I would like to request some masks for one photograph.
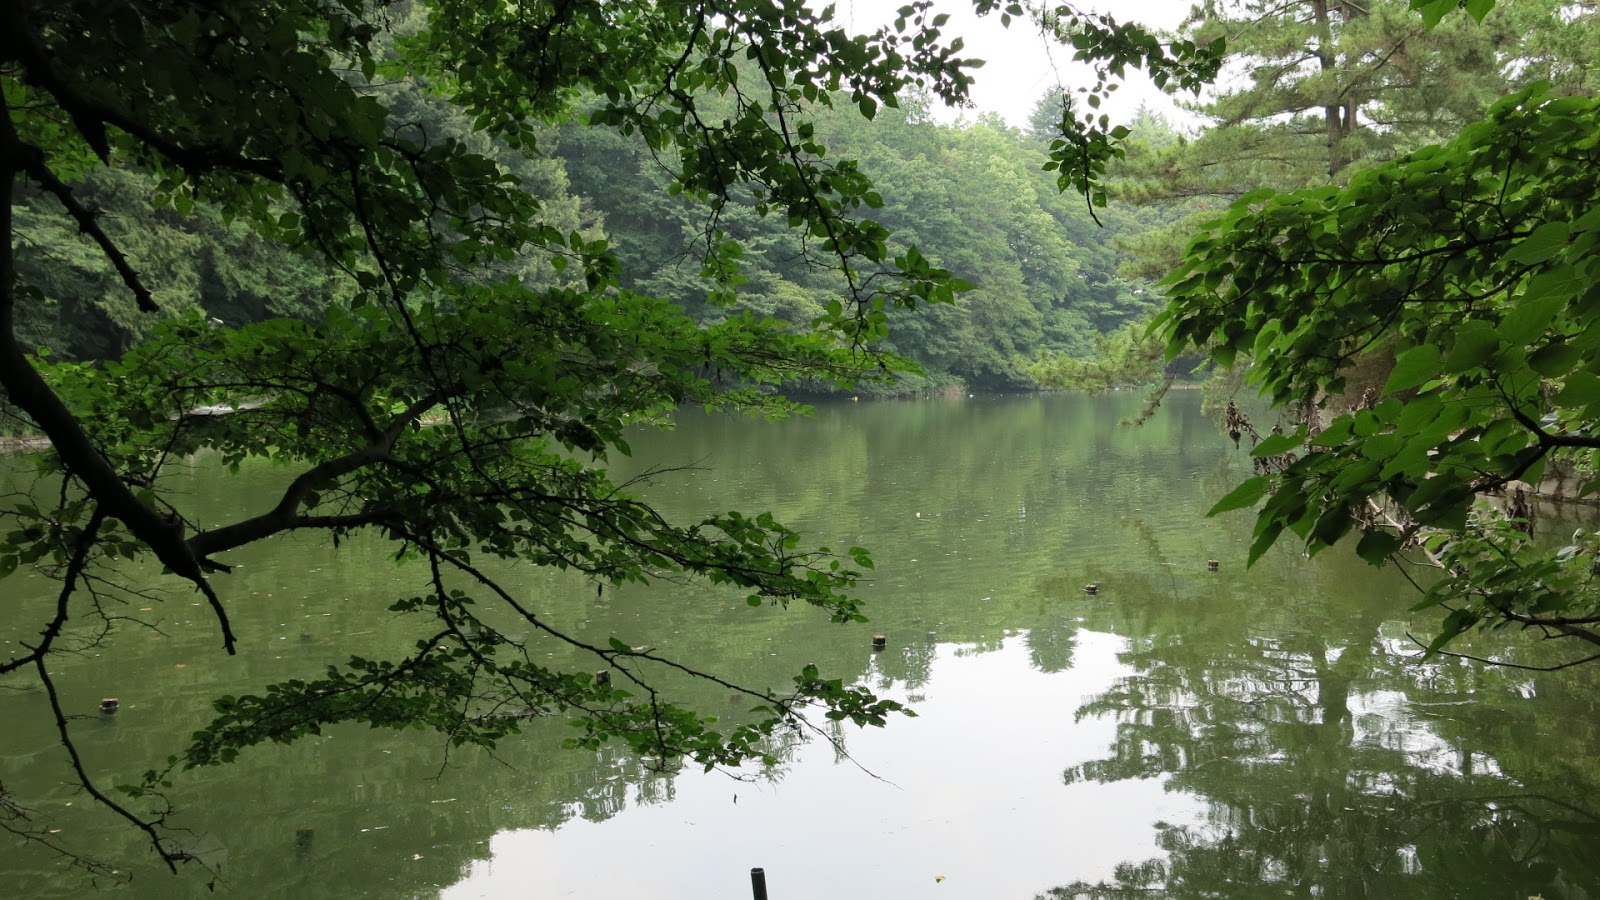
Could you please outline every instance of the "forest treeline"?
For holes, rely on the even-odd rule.
[[[1043,350],[1079,356],[1092,352],[1094,337],[1145,315],[1154,307],[1147,279],[1120,274],[1129,259],[1121,242],[1160,223],[1160,210],[1122,205],[1093,219],[1081,198],[1058,191],[1053,174],[1040,170],[1046,142],[989,115],[956,124],[936,123],[925,95],[865,120],[852,109],[815,108],[815,133],[833,155],[857,159],[883,204],[869,214],[892,232],[892,253],[916,248],[972,285],[956,302],[892,315],[889,349],[918,362],[934,380],[958,379],[987,390],[1031,386],[1023,367]],[[731,201],[715,209],[669,190],[671,175],[642,140],[572,122],[541,136],[547,157],[531,165],[522,155],[499,155],[547,211],[618,250],[626,289],[672,298],[704,324],[747,313],[807,326],[831,304],[849,303],[835,271],[817,264],[818,251],[779,214],[762,215],[752,202]],[[339,283],[308,260],[213,214],[151,207],[146,200],[155,187],[146,175],[97,167],[78,188],[141,269],[161,272],[161,306],[170,315],[198,309],[219,325],[237,325],[273,316],[312,317],[336,300]],[[18,218],[32,238],[17,254],[22,280],[42,292],[49,314],[30,317],[23,332],[32,344],[69,359],[115,358],[152,327],[97,248],[60,217],[51,197],[32,191],[19,206]],[[467,129],[420,93],[405,109],[421,131],[460,137]],[[516,260],[514,274],[535,284],[563,278],[547,257]],[[739,245],[738,257],[721,256],[725,270],[707,273],[707,251],[731,247]]]
[[[888,229],[893,254],[914,250],[971,285],[954,303],[890,311],[887,348],[918,363],[926,376],[907,383],[913,389],[956,380],[981,390],[1100,386],[1138,380],[1159,368],[1157,347],[1141,339],[1143,323],[1162,301],[1156,283],[1178,258],[1196,223],[1248,191],[1341,184],[1362,168],[1451,136],[1479,117],[1492,100],[1535,81],[1550,82],[1558,92],[1591,93],[1600,52],[1595,4],[1532,0],[1501,4],[1481,23],[1455,16],[1429,31],[1403,0],[1359,4],[1324,0],[1248,2],[1199,4],[1180,30],[1188,40],[1226,40],[1230,58],[1217,87],[1189,106],[1200,125],[1181,128],[1143,109],[1131,124],[1126,157],[1113,161],[1110,205],[1094,211],[1043,166],[1062,115],[1079,115],[1073,93],[1045,92],[1026,128],[1013,127],[991,113],[941,123],[929,94],[911,94],[867,119],[848,103],[810,103],[808,127],[832,157],[855,160],[880,206],[860,211]],[[459,138],[498,160],[553,220],[616,249],[624,288],[673,299],[704,325],[747,314],[804,325],[850,301],[816,240],[737,192],[711,208],[672,190],[672,166],[638,136],[570,121],[541,131],[539,155],[497,149],[456,109],[432,97],[424,84],[392,85],[393,118],[430,139]],[[159,190],[149,176],[113,167],[87,167],[75,190],[137,267],[162,285],[163,316],[200,310],[216,325],[239,325],[274,317],[316,318],[349,282],[321,268],[316,247],[298,253],[204,207],[148,202]],[[159,317],[140,312],[108,260],[39,188],[23,185],[16,203],[18,282],[37,299],[17,326],[26,344],[60,359],[116,358],[151,331]],[[504,262],[503,271],[537,287],[570,281],[560,259],[532,254]],[[707,120],[716,120],[722,99],[713,94],[698,100]]]

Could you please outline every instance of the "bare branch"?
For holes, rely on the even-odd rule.
[[[41,633],[39,645],[28,647],[29,653],[0,664],[0,676],[40,660],[49,652],[69,616],[69,601],[78,580],[87,564],[89,555],[98,537],[99,530],[104,521],[104,514],[97,507],[79,538],[78,544],[68,562],[54,615]]]
[[[157,829],[161,821],[150,822],[133,813],[99,790],[85,768],[69,730],[68,717],[61,704],[60,698],[44,660],[41,656],[35,660],[35,667],[41,684],[44,688],[54,716],[60,743],[66,751],[79,783],[94,799],[134,825],[148,836],[155,850],[170,870],[176,874],[176,862],[190,860],[191,855],[183,851],[169,850]]]
[[[1548,672],[1557,671],[1600,660],[1600,653],[1553,666],[1536,666],[1507,662],[1463,653],[1440,650],[1434,650],[1435,655],[1464,659],[1503,668],[1531,671]],[[1407,631],[1406,637],[1426,651],[1429,646]]]
[[[99,224],[97,213],[79,202],[68,185],[61,181],[47,165],[43,153],[28,145],[23,145],[28,152],[29,160],[24,170],[28,176],[40,184],[59,201],[78,225],[80,232],[90,237],[99,247],[127,288],[133,293],[139,310],[149,313],[160,311],[150,291],[144,284],[138,272],[134,270],[126,256]]]
[[[17,802],[4,786],[0,783],[0,829],[26,842],[39,845],[58,857],[68,860],[71,866],[81,868],[97,878],[108,878],[121,883],[127,883],[131,878],[131,873],[123,871],[106,862],[81,855],[53,837],[54,830],[31,826],[30,810]]]
[[[70,118],[84,140],[104,160],[111,154],[105,126],[110,125],[138,139],[189,173],[223,169],[251,174],[279,182],[283,180],[282,168],[274,161],[249,157],[234,148],[197,142],[186,142],[162,132],[131,114],[113,108],[79,91],[59,75],[47,49],[39,43],[24,13],[25,3],[0,3],[0,28],[7,56],[16,59],[25,71],[26,81],[48,93]]]
[[[458,391],[440,388],[433,391],[413,403],[397,416],[375,442],[344,455],[317,464],[294,479],[273,509],[254,517],[219,528],[195,534],[187,540],[187,546],[196,559],[206,560],[211,555],[251,543],[280,532],[299,527],[345,527],[337,522],[299,517],[298,510],[310,493],[340,477],[387,458],[402,434],[426,412]],[[379,521],[383,516],[374,513],[353,525]]]

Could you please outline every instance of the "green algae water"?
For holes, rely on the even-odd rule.
[[[879,729],[784,741],[775,770],[664,773],[616,748],[593,753],[561,749],[567,728],[540,721],[493,754],[449,748],[432,732],[334,728],[293,745],[247,751],[235,765],[177,775],[169,797],[182,842],[215,871],[166,875],[136,833],[74,790],[42,696],[0,691],[0,784],[66,847],[118,862],[131,882],[94,881],[59,858],[0,833],[0,897],[565,898],[688,900],[748,898],[750,867],[765,868],[771,898],[1088,898],[1092,897],[1577,898],[1600,896],[1600,666],[1543,674],[1442,659],[1419,665],[1411,634],[1433,623],[1405,618],[1416,592],[1398,573],[1370,568],[1339,547],[1310,559],[1285,544],[1247,571],[1248,513],[1205,519],[1204,510],[1249,473],[1249,461],[1201,415],[1198,395],[1176,394],[1146,427],[1123,427],[1139,397],[1030,397],[821,405],[813,418],[774,423],[686,413],[674,431],[638,435],[618,474],[675,466],[641,491],[666,514],[683,519],[731,509],[773,512],[816,545],[870,547],[877,567],[863,590],[871,625],[834,626],[810,608],[748,608],[737,593],[671,584],[602,592],[558,572],[512,567],[505,580],[557,626],[596,644],[618,636],[752,685],[780,686],[807,662],[911,704],[918,714]],[[116,605],[117,628],[98,646],[53,662],[86,763],[104,785],[130,781],[181,749],[216,697],[318,672],[331,660],[405,652],[406,630],[385,607],[423,590],[424,573],[395,563],[378,543],[291,536],[231,556],[236,571],[222,580],[242,647],[227,658],[200,598],[175,590]],[[285,473],[264,465],[233,479],[207,478],[217,463],[202,456],[172,486],[200,522],[216,524],[268,506]],[[0,656],[27,640],[52,598],[46,580],[20,572],[0,583]],[[1505,634],[1464,648],[1527,663],[1554,661],[1535,643]],[[722,688],[689,687],[703,709],[738,717],[751,701]],[[552,646],[552,665],[592,665]],[[95,711],[103,696],[120,698],[115,716]]]

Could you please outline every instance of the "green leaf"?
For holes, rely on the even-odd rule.
[[[1222,513],[1255,505],[1265,494],[1270,484],[1270,479],[1265,475],[1249,478],[1222,498],[1208,511],[1207,516],[1212,517]]]
[[[1584,353],[1579,348],[1561,339],[1554,339],[1548,344],[1533,352],[1528,358],[1528,365],[1535,372],[1546,377],[1559,377],[1568,373],[1584,359]]]
[[[1307,542],[1314,553],[1318,545],[1331,545],[1335,543],[1347,533],[1354,523],[1348,507],[1340,506],[1333,506],[1328,508],[1317,518],[1308,535]]]
[[[1348,414],[1340,416],[1331,423],[1312,440],[1312,447],[1332,447],[1343,443],[1350,438],[1353,432],[1354,418]]]
[[[1270,435],[1255,446],[1251,451],[1251,457],[1262,458],[1276,456],[1295,450],[1303,446],[1305,438],[1305,429],[1301,428],[1291,434],[1278,434]]]
[[[1458,491],[1447,495],[1436,502],[1417,510],[1414,516],[1418,523],[1450,531],[1460,531],[1466,528],[1473,497],[1470,491]]]
[[[1423,657],[1424,661],[1429,659],[1445,646],[1474,625],[1479,621],[1479,616],[1465,609],[1458,609],[1451,612],[1445,619],[1440,632],[1429,644]]]
[[[1269,527],[1260,531],[1256,536],[1249,551],[1247,558],[1247,565],[1252,565],[1272,547],[1281,533],[1281,529],[1277,527]]]
[[[1381,461],[1389,459],[1399,453],[1405,444],[1405,438],[1399,434],[1391,433],[1381,433],[1370,436],[1360,443],[1359,447],[1361,455],[1368,459]]]
[[[1569,375],[1566,379],[1563,387],[1553,400],[1557,405],[1569,408],[1583,408],[1600,401],[1600,377],[1586,371],[1578,371]]]
[[[1506,313],[1499,327],[1500,336],[1509,344],[1518,345],[1530,344],[1545,333],[1556,316],[1566,305],[1567,298],[1559,294],[1535,298],[1523,297]]]
[[[1233,208],[1242,209],[1262,203],[1279,195],[1280,192],[1272,188],[1258,188],[1242,194],[1233,204]]]
[[[1500,339],[1496,331],[1486,323],[1479,321],[1463,323],[1455,332],[1453,345],[1441,364],[1445,372],[1456,373],[1481,366],[1487,362],[1500,347]]]
[[[1432,344],[1422,344],[1405,351],[1398,356],[1394,367],[1383,389],[1384,394],[1391,394],[1400,391],[1407,390],[1439,376],[1441,372],[1441,355],[1438,347]]]
[[[1527,265],[1543,262],[1555,256],[1566,248],[1570,233],[1570,226],[1565,222],[1558,221],[1544,223],[1518,243],[1505,256],[1511,262]]]
[[[1399,537],[1387,531],[1378,530],[1365,533],[1358,543],[1356,553],[1363,560],[1373,565],[1381,565],[1393,554],[1400,550],[1402,542]]]
[[[1439,23],[1446,14],[1458,7],[1459,0],[1411,0],[1410,8],[1421,12],[1425,27],[1431,30]]]

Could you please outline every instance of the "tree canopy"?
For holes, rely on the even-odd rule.
[[[910,3],[890,27],[856,35],[798,1],[483,4],[477,2],[23,3],[0,9],[0,185],[0,388],[19,424],[50,439],[35,486],[4,498],[0,578],[29,567],[59,582],[53,604],[8,612],[22,648],[0,661],[0,677],[44,691],[74,775],[96,801],[141,829],[170,866],[189,856],[167,837],[168,811],[144,812],[176,769],[226,762],[255,744],[292,741],[338,722],[437,729],[453,742],[491,745],[542,716],[573,719],[580,747],[620,739],[663,760],[688,758],[708,767],[764,757],[765,737],[816,707],[829,719],[878,724],[901,707],[806,666],[786,687],[745,686],[758,715],[728,728],[672,699],[672,677],[721,678],[617,636],[592,644],[559,630],[496,582],[495,569],[511,560],[582,572],[599,585],[683,577],[743,592],[753,607],[804,602],[838,623],[864,618],[850,588],[871,560],[861,548],[813,548],[769,514],[711,511],[698,521],[670,522],[606,477],[606,459],[629,452],[624,430],[688,404],[781,416],[798,408],[780,390],[802,378],[848,384],[906,368],[887,343],[892,315],[952,299],[967,285],[872,217],[884,198],[852,159],[829,154],[815,121],[838,106],[870,119],[918,91],[960,103],[974,68],[929,2]],[[119,600],[191,590],[208,606],[221,651],[250,645],[231,625],[228,551],[294,531],[381,537],[417,580],[412,594],[357,601],[416,623],[412,650],[395,658],[334,660],[323,676],[216,699],[216,719],[124,795],[95,781],[77,748],[48,660],[101,641]],[[831,271],[834,296],[804,322],[741,311],[704,323],[649,285],[624,281],[622,260],[570,193],[549,149],[575,126],[640,140],[672,190],[708,210],[695,278],[706,303],[735,303],[747,285],[732,221],[772,219],[797,235],[804,261]],[[1064,7],[1047,12],[1049,27],[1110,76],[1139,64],[1167,83],[1195,86],[1215,71],[1218,52]],[[184,456],[205,448],[233,466],[259,457],[284,467],[281,496],[232,522],[199,522],[163,476]],[[1124,133],[1095,112],[1105,78],[1085,94],[1088,111],[1066,110],[1050,152],[1059,185],[1103,205],[1097,182]],[[125,299],[109,306],[127,339],[62,357],[31,341],[86,282]],[[554,670],[538,662],[537,639],[587,650],[598,672]],[[165,230],[155,235],[102,214],[115,208],[154,210]],[[8,817],[0,826],[55,846],[47,831]],[[980,0],[975,9],[1010,20],[1029,11]]]
[[[1599,542],[1587,529],[1555,542],[1536,540],[1525,492],[1544,483],[1580,496],[1594,492],[1600,460],[1594,422],[1600,407],[1595,299],[1600,279],[1600,130],[1598,101],[1538,84],[1503,99],[1453,139],[1359,171],[1342,187],[1248,193],[1199,231],[1167,285],[1171,302],[1156,322],[1172,353],[1199,347],[1221,364],[1248,360],[1247,380],[1303,424],[1295,432],[1267,437],[1252,449],[1261,471],[1216,505],[1215,513],[1260,502],[1252,560],[1288,531],[1312,552],[1349,536],[1371,562],[1411,558],[1440,570],[1422,580],[1422,608],[1446,609],[1441,631],[1425,644],[1431,654],[1474,625],[1530,630],[1543,636],[1599,645],[1600,597],[1592,585]],[[1414,3],[1435,23],[1443,5]],[[1478,502],[1483,494],[1503,495],[1500,505]],[[1480,19],[1492,4],[1466,4]]]
[[[1200,42],[1225,40],[1229,59],[1216,85],[1196,99],[1180,102],[1204,124],[1195,134],[1179,134],[1168,128],[1138,128],[1113,182],[1117,195],[1133,203],[1161,205],[1181,215],[1137,241],[1138,269],[1157,279],[1176,266],[1192,234],[1221,208],[1245,194],[1264,188],[1286,191],[1344,183],[1357,172],[1430,144],[1446,141],[1480,118],[1497,99],[1543,80],[1558,94],[1592,92],[1589,73],[1595,66],[1594,7],[1547,0],[1526,0],[1487,11],[1480,22],[1467,15],[1445,17],[1432,27],[1402,0],[1353,3],[1320,0],[1280,3],[1228,0],[1198,5],[1179,29],[1182,36]]]
[[[1096,333],[1148,314],[1147,284],[1118,270],[1125,257],[1116,241],[1141,229],[1136,210],[1112,206],[1092,215],[1080,195],[1060,193],[1056,173],[1041,170],[1050,140],[1020,133],[991,114],[949,125],[933,121],[931,94],[914,94],[867,120],[853,108],[816,108],[812,122],[816,137],[871,177],[879,205],[871,217],[890,231],[888,254],[898,257],[916,246],[935,266],[955,272],[972,286],[949,304],[889,310],[887,349],[918,364],[926,380],[960,379],[975,389],[1002,390],[1034,387],[1020,362],[1042,350],[1080,355],[1089,351]],[[756,210],[753,202],[737,197],[712,214],[699,204],[668,193],[668,175],[652,162],[649,148],[624,136],[571,123],[561,128],[554,153],[567,165],[570,186],[619,252],[621,284],[631,289],[674,299],[702,325],[745,313],[780,318],[802,326],[848,296],[830,270],[806,264],[806,237]],[[740,243],[738,290],[730,297],[708,297],[700,280],[701,254],[715,229]],[[927,383],[919,378],[881,389],[903,390]]]

